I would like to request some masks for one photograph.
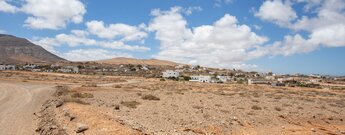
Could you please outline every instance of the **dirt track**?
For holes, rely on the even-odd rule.
[[[35,134],[36,121],[36,117],[34,115],[35,112],[38,112],[41,106],[50,96],[53,91],[53,85],[42,84],[34,83],[30,83],[20,82],[22,83],[14,82],[0,81],[0,134],[3,135],[24,134],[28,135]]]

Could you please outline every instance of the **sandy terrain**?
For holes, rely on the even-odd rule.
[[[66,134],[76,135],[80,134],[91,135],[139,135],[143,134],[162,135],[207,135],[211,134],[218,135],[226,135],[230,134],[239,135],[279,135],[283,134],[290,135],[340,135],[345,134],[345,91],[341,90],[277,87],[261,85],[219,84],[215,84],[169,81],[161,81],[157,79],[151,79],[135,77],[115,77],[35,73],[21,72],[9,73],[0,73],[0,79],[13,81],[20,80],[15,83],[9,83],[2,81],[2,92],[0,96],[1,102],[8,101],[7,97],[23,100],[27,103],[32,103],[36,98],[26,98],[29,94],[38,95],[43,89],[51,87],[42,82],[58,86],[53,97],[43,104],[39,101],[43,106],[37,115],[39,123],[37,127],[37,134],[45,135]],[[13,112],[6,106],[4,111],[0,113],[1,118],[5,118],[6,113]],[[14,113],[10,121],[19,121],[14,118],[23,115]],[[21,102],[11,101],[10,105],[23,106]],[[27,126],[27,131],[36,129],[29,124],[18,125]],[[6,88],[17,89],[17,91],[6,90]],[[14,129],[17,125],[4,128]],[[36,86],[39,81],[43,85]],[[22,92],[24,89],[24,93],[10,93],[13,92]],[[15,94],[20,96],[10,96]],[[28,116],[24,118],[34,118]],[[4,108],[3,103],[0,107]]]
[[[36,118],[33,114],[39,111],[41,106],[45,101],[49,99],[52,92],[52,85],[43,84],[39,83],[30,83],[18,82],[0,81],[0,130],[0,135],[21,135],[26,134],[30,135],[35,133],[36,125]]]

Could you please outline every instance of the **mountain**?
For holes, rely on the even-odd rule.
[[[27,40],[27,39],[15,37],[16,36],[0,34],[0,63],[7,64],[15,64],[36,63],[52,63],[60,61],[66,61],[66,60],[55,55],[49,52],[40,46],[34,44]]]
[[[119,58],[108,59],[110,60],[103,60],[97,61],[95,62],[106,64],[123,64],[142,65],[151,65],[168,66],[175,66],[180,64],[173,62],[164,60],[152,59],[146,59],[148,60],[143,59],[127,58],[121,57],[117,57]]]

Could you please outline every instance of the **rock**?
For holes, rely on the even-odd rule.
[[[80,133],[85,131],[89,129],[87,125],[79,123],[77,125],[76,133]]]
[[[64,101],[62,100],[57,100],[55,106],[56,104],[56,108],[61,107],[64,103]]]
[[[234,115],[233,120],[237,121],[239,119],[235,116]]]
[[[114,108],[116,110],[120,110],[120,106],[119,105],[115,105]]]
[[[311,128],[312,133],[313,132],[316,132],[316,129],[315,128]]]
[[[285,129],[285,126],[281,126],[282,129]]]

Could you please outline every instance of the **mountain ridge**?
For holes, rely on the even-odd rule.
[[[66,61],[66,60],[46,50],[40,46],[36,45],[32,43],[28,40],[24,38],[20,38],[12,35],[0,34],[0,64],[15,64],[36,63],[52,63],[60,61]]]

